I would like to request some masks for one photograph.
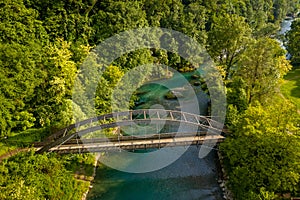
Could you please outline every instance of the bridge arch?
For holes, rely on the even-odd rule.
[[[78,122],[60,130],[47,138],[50,142],[37,151],[40,153],[46,152],[53,148],[64,144],[73,139],[77,139],[89,133],[109,128],[128,126],[135,125],[147,124],[151,123],[156,124],[165,124],[174,125],[178,124],[186,126],[195,127],[197,131],[193,131],[193,133],[189,133],[189,135],[199,135],[200,132],[205,132],[216,136],[221,134],[223,128],[222,124],[205,116],[198,115],[190,113],[173,110],[153,109],[142,109],[138,110],[133,110],[111,113],[91,118]],[[169,133],[169,137],[176,137],[176,135],[183,135],[183,133],[180,134],[176,133]],[[114,140],[114,138],[106,138],[109,140]],[[126,139],[126,136],[122,138],[122,139]],[[204,136],[203,134],[200,136]]]

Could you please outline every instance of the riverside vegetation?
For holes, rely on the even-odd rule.
[[[300,195],[300,171],[299,106],[299,81],[288,79],[300,71],[296,67],[299,63],[300,22],[296,19],[293,23],[291,32],[287,36],[287,48],[292,56],[291,60],[294,67],[285,58],[286,53],[276,40],[276,34],[280,27],[280,22],[288,15],[297,15],[300,1],[294,0],[227,0],[223,1],[213,0],[140,0],[134,1],[92,0],[86,1],[78,0],[56,1],[40,0],[0,0],[0,58],[0,142],[1,154],[19,147],[26,147],[31,142],[43,140],[48,135],[80,118],[84,118],[84,111],[72,101],[72,89],[76,75],[81,74],[78,70],[90,50],[102,41],[117,33],[134,28],[158,26],[179,31],[193,38],[206,47],[223,77],[227,95],[227,112],[226,123],[231,133],[219,148],[224,157],[229,179],[228,183],[236,199],[279,199],[283,194]],[[92,166],[93,160],[90,155],[74,155],[62,156],[51,154],[36,155],[31,151],[26,153],[22,153],[4,160],[0,164],[0,199],[80,199],[87,188],[87,183],[74,179],[74,173],[86,169],[84,173],[92,173],[88,166]],[[150,63],[165,64],[181,72],[194,69],[189,63],[178,55],[159,49],[142,49],[126,54],[119,58],[104,72],[94,100],[98,115],[111,111],[110,98],[114,87],[126,71],[143,64]],[[283,96],[279,91],[282,84]],[[285,81],[283,76],[288,74]]]

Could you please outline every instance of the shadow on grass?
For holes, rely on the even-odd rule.
[[[300,66],[294,66],[292,70],[284,77],[285,82],[284,83],[281,87],[281,90],[284,95],[287,99],[289,99],[298,107],[300,107]]]
[[[293,69],[292,73],[294,73],[293,79],[292,79],[295,83],[296,87],[291,90],[291,96],[298,98],[300,98],[300,66],[296,67],[298,68]]]
[[[74,174],[80,179],[82,179],[78,177],[82,176],[91,178],[92,177],[94,172],[94,168],[95,156],[90,154],[71,154],[67,155],[62,155],[63,159],[66,160],[65,167]]]
[[[0,143],[4,144],[6,146],[25,147],[32,147],[34,142],[39,142],[43,141],[44,138],[48,136],[50,132],[49,131],[47,128],[43,128],[39,129],[30,129],[23,131],[19,133],[13,133],[12,135],[5,138],[1,138],[0,141]]]

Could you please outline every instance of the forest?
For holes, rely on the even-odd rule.
[[[34,141],[41,141],[50,134],[76,121],[75,116],[85,115],[72,99],[72,89],[80,67],[90,51],[101,42],[118,33],[136,28],[151,27],[159,27],[171,29],[186,34],[205,47],[221,73],[226,88],[227,104],[226,125],[231,133],[220,146],[220,150],[226,161],[226,170],[229,176],[229,187],[237,200],[280,199],[285,193],[300,197],[300,102],[283,94],[280,89],[286,75],[299,69],[300,59],[300,20],[295,19],[291,30],[284,39],[288,50],[281,48],[277,35],[282,21],[288,16],[297,17],[300,6],[299,0],[132,0],[0,0],[0,139],[0,153],[3,154],[12,149],[25,146]],[[90,163],[90,156],[54,156],[50,154],[36,155],[31,151],[11,157],[0,163],[0,199],[56,199],[63,194],[63,199],[81,199],[86,184],[74,179],[71,163]],[[98,114],[103,114],[111,111],[109,100],[115,85],[127,71],[137,66],[149,63],[155,63],[167,65],[181,72],[192,71],[191,64],[177,54],[158,49],[141,49],[126,54],[115,60],[102,77],[102,86],[98,88],[94,101]],[[292,55],[291,61],[286,59],[287,51]],[[298,77],[298,95],[300,85]],[[49,190],[51,184],[56,186]]]

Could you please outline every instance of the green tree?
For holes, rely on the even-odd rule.
[[[56,41],[45,48],[46,57],[44,61],[45,71],[47,74],[40,88],[36,88],[36,92],[39,96],[35,99],[36,107],[35,112],[37,116],[39,124],[42,126],[63,126],[69,124],[72,119],[72,114],[71,110],[68,111],[65,109],[70,108],[69,102],[66,100],[72,98],[72,91],[74,83],[76,76],[77,70],[75,62],[71,60],[72,56],[72,52],[70,50],[70,43],[65,41],[61,39],[57,39]],[[61,114],[66,117],[66,112],[69,112],[68,117],[70,118],[61,118]]]
[[[231,187],[237,199],[254,199],[253,195],[258,199],[258,195],[262,196],[271,195],[271,193],[280,193],[295,192],[300,179],[300,169],[299,157],[300,159],[299,138],[297,124],[297,114],[295,111],[295,107],[287,102],[272,102],[271,106],[252,105],[248,108],[245,113],[240,116],[238,122],[232,130],[234,134],[220,145],[223,153],[228,161],[230,182]]]
[[[245,21],[245,18],[239,16],[234,14],[229,14],[225,13],[214,17],[212,27],[210,31],[209,30],[208,50],[211,56],[217,63],[223,67],[226,73],[225,80],[231,77],[233,72],[232,69],[234,65],[238,62],[240,56],[245,49],[250,39],[251,34],[251,30],[249,26]]]
[[[9,200],[18,199],[22,200],[26,198],[33,199],[81,199],[84,185],[82,182],[76,181],[71,173],[66,168],[62,159],[53,154],[36,155],[33,150],[28,153],[22,153],[1,162],[0,165],[0,187],[1,189],[0,198],[4,200]]]
[[[89,16],[91,11],[95,6],[97,0],[89,1],[84,2],[80,0],[62,1],[33,0],[24,0],[26,6],[34,9],[39,12],[39,18],[43,23],[43,25],[47,32],[53,42],[58,38],[64,38],[64,40],[73,42],[73,44],[78,43],[82,44],[87,45],[89,39],[94,32],[90,24],[91,20]]]
[[[0,54],[1,59],[0,64],[0,95],[1,103],[3,108],[1,112],[1,126],[0,135],[8,135],[11,130],[16,131],[23,130],[33,126],[36,119],[33,114],[33,110],[30,104],[31,100],[36,96],[34,90],[41,84],[44,73],[41,68],[42,58],[40,52],[42,52],[42,47],[47,41],[47,35],[42,25],[41,21],[37,20],[38,14],[34,9],[26,8],[21,0],[15,0],[11,1],[1,1],[0,15],[1,19],[0,26],[1,35]]]
[[[1,18],[0,27],[1,34],[0,39],[1,43],[13,43],[15,42],[24,45],[31,45],[36,42],[37,43],[43,43],[47,42],[48,35],[42,25],[42,21],[38,20],[39,14],[37,11],[31,8],[27,8],[23,3],[23,0],[11,0],[9,1],[1,0],[0,15]]]
[[[300,62],[300,49],[299,45],[300,41],[300,20],[295,20],[292,24],[291,29],[292,30],[288,32],[287,37],[288,40],[287,47],[288,52],[292,55],[291,62],[295,64],[299,64]]]
[[[120,80],[124,74],[124,73],[119,67],[113,66],[108,66],[100,78],[98,86],[96,91],[95,104],[96,111],[98,115],[104,114],[112,112],[112,94],[115,87]]]
[[[100,3],[99,7],[99,11],[94,15],[92,17],[93,30],[95,30],[92,40],[92,45],[97,44],[105,39],[110,37],[113,35],[121,32],[127,30],[144,27],[148,25],[146,18],[146,14],[142,7],[142,1],[113,1],[107,0]]]
[[[266,98],[271,96],[275,91],[283,77],[291,68],[289,63],[285,57],[285,52],[280,46],[278,42],[272,39],[266,38],[262,38],[252,42],[248,47],[241,57],[238,66],[236,73],[245,81],[246,85],[245,89],[247,94],[248,104],[256,100],[263,102]]]
[[[237,110],[240,112],[241,112],[247,109],[248,106],[248,102],[247,93],[245,89],[246,88],[246,84],[244,80],[240,77],[236,76],[227,84],[226,90],[227,88],[227,95],[226,93],[227,100],[227,104],[230,105],[230,104],[236,106]]]

